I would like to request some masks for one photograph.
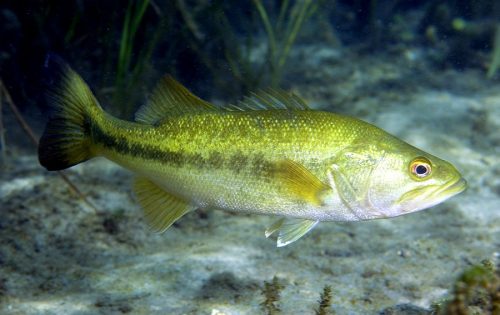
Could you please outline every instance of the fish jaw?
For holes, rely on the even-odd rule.
[[[441,203],[450,198],[464,191],[467,187],[467,181],[461,177],[460,178],[451,180],[443,185],[432,185],[412,190],[404,194],[397,202],[397,212],[401,212],[393,216],[401,215],[412,212],[423,210],[434,206]]]

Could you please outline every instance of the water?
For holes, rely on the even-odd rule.
[[[297,242],[280,249],[263,232],[275,218],[255,215],[238,215],[220,211],[198,211],[187,214],[163,235],[149,232],[131,190],[132,174],[103,159],[95,159],[63,172],[92,205],[81,200],[57,174],[45,171],[38,163],[35,149],[2,97],[5,156],[0,174],[0,314],[267,314],[262,308],[264,283],[276,277],[283,287],[278,305],[282,314],[314,314],[324,286],[332,286],[331,312],[338,314],[428,314],[433,306],[452,296],[452,289],[459,274],[485,260],[497,267],[500,248],[500,160],[500,99],[498,73],[494,67],[494,38],[500,6],[491,0],[465,5],[458,1],[374,2],[372,6],[347,2],[292,2],[279,20],[281,2],[266,1],[260,9],[256,2],[160,1],[48,4],[7,2],[0,5],[3,44],[0,48],[0,71],[3,84],[35,133],[40,136],[49,110],[43,97],[46,87],[42,65],[47,52],[57,52],[84,77],[109,113],[130,119],[160,75],[170,73],[198,95],[219,104],[235,101],[251,90],[272,86],[291,90],[303,97],[313,108],[351,115],[372,123],[433,154],[452,162],[470,183],[467,191],[426,211],[386,220],[346,223],[324,222]],[[493,312],[486,297],[467,310],[489,315]],[[265,29],[261,9],[265,10],[273,31]]]

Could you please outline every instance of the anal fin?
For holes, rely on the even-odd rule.
[[[304,219],[286,219],[282,218],[277,221],[269,227],[266,231],[266,237],[268,237],[274,233],[274,232],[279,231],[277,242],[277,247],[282,247],[294,242],[299,239],[306,234],[316,226],[319,221],[310,220]]]
[[[133,187],[136,197],[144,212],[146,220],[151,229],[156,232],[163,232],[169,228],[172,224],[186,213],[195,209],[196,208],[177,197],[167,192],[153,182],[146,178],[142,177],[137,177]]]

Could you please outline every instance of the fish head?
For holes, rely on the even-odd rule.
[[[350,146],[334,157],[333,162],[330,166],[328,178],[334,194],[339,196],[343,203],[352,213],[357,220],[363,220],[385,218],[399,216],[432,207],[461,192],[467,187],[466,181],[452,164],[416,148],[394,137],[391,136],[380,141],[374,141],[370,144]]]
[[[368,212],[374,212],[367,215],[371,218],[380,218],[393,217],[422,210],[436,205],[465,190],[467,186],[466,181],[454,166],[448,162],[411,146],[405,143],[401,143],[390,148],[382,150],[382,154],[375,164],[366,178],[364,203]]]

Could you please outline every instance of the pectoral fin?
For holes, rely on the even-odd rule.
[[[321,206],[323,203],[322,199],[330,187],[320,180],[306,168],[302,165],[296,162],[287,159],[278,163],[276,175],[290,194],[297,198],[308,202],[316,206]]]
[[[304,219],[282,219],[276,221],[276,222],[267,229],[265,233],[266,237],[268,237],[274,233],[274,232],[279,231],[277,242],[277,247],[282,247],[294,242],[299,239],[307,233],[314,228],[319,221],[316,221]]]
[[[134,184],[134,191],[138,201],[142,208],[143,208],[146,220],[151,229],[156,232],[163,232],[171,226],[172,224],[186,213],[195,209],[195,207],[188,204],[184,201],[173,195],[165,191],[160,187],[148,179],[143,177],[138,177]]]

